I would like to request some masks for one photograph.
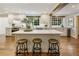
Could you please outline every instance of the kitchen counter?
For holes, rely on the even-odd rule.
[[[62,32],[55,30],[35,30],[24,32],[26,31],[20,30],[12,33],[15,34],[62,34]]]
[[[55,30],[34,30],[29,32],[25,32],[22,30],[17,31],[12,33],[16,36],[15,37],[17,43],[17,40],[22,39],[27,39],[28,40],[28,44],[27,42],[29,52],[32,52],[33,42],[31,41],[35,38],[40,38],[42,41],[41,45],[42,49],[42,52],[48,52],[48,44],[49,46],[48,41],[50,39],[55,39],[60,40],[60,36],[62,33],[62,32]]]

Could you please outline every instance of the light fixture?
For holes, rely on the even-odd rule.
[[[77,7],[75,5],[71,5],[72,9],[73,8]]]
[[[46,27],[44,26],[49,27],[50,26],[49,22],[50,24],[50,15],[47,13],[43,13],[40,18],[40,24],[42,27]]]

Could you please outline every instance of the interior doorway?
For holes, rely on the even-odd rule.
[[[79,37],[79,18],[78,20],[78,39]]]
[[[78,39],[79,37],[79,16],[77,16],[77,27]]]

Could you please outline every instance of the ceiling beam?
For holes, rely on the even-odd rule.
[[[52,16],[56,13],[54,12],[57,12],[66,6],[68,3],[59,3],[52,11],[49,15]]]
[[[56,12],[60,10],[68,4],[69,3],[59,3],[57,7],[55,8],[54,8],[53,12]]]

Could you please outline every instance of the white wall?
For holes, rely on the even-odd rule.
[[[0,17],[0,35],[5,35],[6,31],[5,32],[6,27],[9,27],[8,17]]]
[[[79,18],[78,20],[78,36],[79,34]]]
[[[6,35],[6,27],[9,27],[8,17],[0,17],[0,43],[5,43]]]

